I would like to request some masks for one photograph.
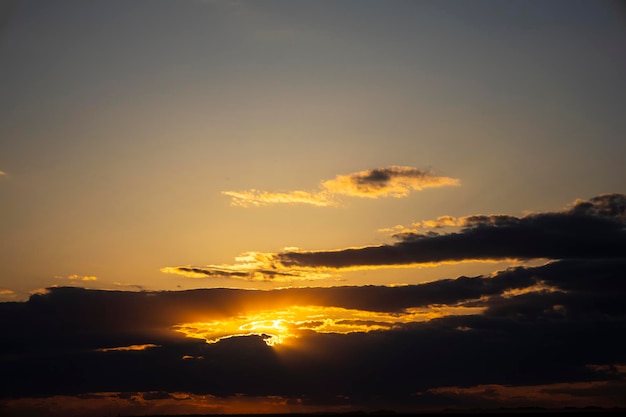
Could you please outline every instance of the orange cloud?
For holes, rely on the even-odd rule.
[[[233,197],[232,205],[244,207],[269,205],[272,204],[308,204],[316,206],[329,206],[334,204],[326,193],[313,193],[302,191],[294,191],[283,193],[273,193],[264,191],[260,191],[252,189],[252,190],[236,192],[237,191],[225,191],[221,193]]]
[[[422,268],[433,267],[445,264],[454,264],[464,262],[479,262],[483,263],[514,262],[516,258],[484,259],[447,260],[432,262],[414,262],[393,264],[315,265],[299,265],[291,259],[295,257],[315,255],[317,253],[335,253],[339,254],[346,251],[357,251],[369,247],[355,247],[326,251],[303,251],[297,248],[286,248],[282,251],[273,253],[253,252],[247,252],[235,258],[235,263],[229,264],[195,266],[191,265],[181,266],[166,266],[159,270],[164,273],[180,275],[189,278],[227,278],[254,281],[288,282],[299,281],[310,281],[326,279],[340,279],[339,272],[345,271],[373,270],[387,268]]]
[[[160,270],[161,272],[175,274],[185,276],[191,278],[201,278],[214,277],[229,278],[258,281],[263,281],[286,282],[297,280],[313,280],[330,278],[333,275],[325,268],[310,268],[284,267],[277,259],[275,253],[250,252],[246,252],[235,258],[235,263],[231,264],[196,266],[187,266],[165,267]]]
[[[466,400],[472,399],[473,404],[483,402],[493,408],[498,406],[517,407],[525,407],[529,406],[562,409],[564,405],[580,408],[589,407],[624,407],[626,403],[623,396],[615,393],[622,392],[625,386],[623,381],[608,381],[590,381],[539,385],[509,386],[494,384],[479,385],[470,387],[440,387],[427,390],[428,394],[441,395],[449,399]]]
[[[96,281],[98,277],[94,276],[82,276],[75,274],[72,275],[68,276],[68,279],[71,280],[91,281]]]
[[[111,410],[115,410],[115,415],[183,415],[231,414],[284,413],[302,409],[306,411],[316,411],[311,407],[297,407],[297,403],[287,405],[287,398],[279,396],[257,396],[237,395],[222,397],[182,392],[145,391],[143,392],[98,392],[83,394],[78,396],[60,395],[45,397],[6,399],[0,399],[0,408],[9,415],[43,415],[51,417],[64,417],[70,415],[78,417],[89,417],[97,415],[111,415]]]
[[[65,277],[59,276],[55,276],[55,278],[60,279],[66,279],[72,281],[97,281],[98,279],[96,276],[92,275],[87,275],[71,274],[64,278]]]
[[[322,181],[320,185],[321,190],[314,192],[308,192],[299,190],[287,192],[273,192],[261,191],[253,189],[244,191],[225,191],[221,193],[233,197],[232,205],[246,207],[276,204],[308,204],[316,206],[332,206],[336,204],[333,196],[340,195],[365,198],[393,197],[398,198],[405,197],[412,191],[430,187],[437,187],[451,185],[459,185],[459,181],[453,178],[437,176],[432,173],[405,166],[393,166],[389,167],[362,171],[345,175],[338,175],[333,179]]]
[[[15,292],[11,290],[7,289],[0,289],[0,296],[7,297],[11,297],[15,296]]]
[[[95,350],[99,352],[120,351],[142,351],[151,348],[159,347],[159,345],[151,344],[144,344],[140,345],[134,345],[117,347],[107,348],[101,348]]]
[[[334,194],[341,194],[356,197],[372,198],[385,197],[393,197],[397,198],[406,197],[411,191],[431,187],[437,187],[451,185],[459,185],[459,180],[453,178],[436,176],[432,173],[405,166],[391,166],[391,167],[362,171],[346,175],[340,175],[331,180],[323,181],[321,185],[327,191]]]

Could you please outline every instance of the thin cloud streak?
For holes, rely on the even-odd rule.
[[[231,265],[182,266],[168,267],[161,268],[160,272],[181,275],[190,278],[227,278],[257,281],[287,282],[301,280],[309,280],[326,279],[332,277],[331,273],[323,268],[285,268],[275,262],[276,255],[272,253],[252,252],[248,252],[242,254],[235,258],[236,263]]]
[[[307,204],[319,207],[336,205],[329,197],[328,193],[321,192],[317,193],[311,193],[303,191],[295,191],[284,193],[274,193],[252,189],[247,191],[225,191],[221,193],[233,197],[231,205],[243,207],[260,206],[275,204]]]
[[[261,191],[253,189],[244,191],[225,191],[221,193],[232,197],[232,205],[244,207],[261,206],[275,204],[308,204],[321,207],[338,205],[334,197],[341,195],[352,197],[367,198],[393,197],[400,198],[408,196],[410,192],[425,188],[455,185],[459,185],[459,179],[437,176],[430,172],[406,166],[392,166],[388,167],[362,171],[345,175],[338,175],[333,179],[322,181],[318,192],[308,192],[299,190],[288,192],[275,192]]]

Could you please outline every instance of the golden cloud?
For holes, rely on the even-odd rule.
[[[96,276],[90,275],[83,275],[73,274],[69,276],[66,278],[70,280],[91,281],[96,281],[98,278]]]
[[[150,348],[160,347],[159,345],[151,344],[143,344],[139,345],[133,345],[116,347],[108,348],[101,348],[95,350],[99,352],[122,351],[143,351]]]
[[[244,191],[225,191],[221,193],[232,197],[232,205],[244,207],[250,207],[274,204],[308,204],[316,206],[332,206],[337,204],[332,197],[339,195],[364,198],[393,197],[398,198],[405,197],[412,191],[430,187],[436,187],[454,185],[459,185],[458,179],[434,175],[433,173],[406,166],[393,166],[389,167],[362,171],[345,175],[338,175],[333,179],[322,181],[320,185],[320,190],[316,192],[308,192],[299,190],[287,192],[275,192],[261,191],[253,189]]]
[[[287,282],[301,280],[315,280],[331,278],[333,275],[329,272],[327,268],[310,268],[286,267],[279,262],[276,253],[247,252],[235,257],[235,264],[208,265],[202,266],[185,266],[167,267],[161,268],[161,272],[180,275],[191,278],[205,278],[209,277],[243,279],[243,280],[262,281]]]
[[[412,191],[430,187],[436,187],[460,184],[458,179],[437,176],[427,171],[422,171],[412,167],[400,166],[390,166],[392,167],[362,171],[346,175],[340,175],[331,180],[323,181],[321,185],[324,189],[333,194],[339,194],[357,197],[370,198],[387,197],[404,198]]]

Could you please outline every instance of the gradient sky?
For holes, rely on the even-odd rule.
[[[440,279],[474,275],[482,280],[513,265],[532,271],[550,261],[592,263],[596,271],[600,257],[613,258],[610,272],[623,271],[625,178],[626,12],[622,4],[608,1],[287,1],[191,0],[75,1],[16,0],[0,7],[0,299],[4,324],[21,336],[3,316],[45,297],[83,297],[67,287],[130,292],[186,290],[219,288],[272,290],[290,287],[387,286],[408,285],[409,289]],[[296,392],[237,391],[235,382],[219,393],[194,391],[190,386],[153,388],[138,380],[138,387],[90,386],[93,403],[114,398],[97,392],[192,392],[197,396],[247,394],[277,399],[268,410],[280,410],[282,398],[300,398]],[[104,349],[103,339],[120,346],[166,346],[162,339],[102,336],[79,342],[66,327],[58,332],[87,349]],[[452,307],[494,309],[494,303],[476,306],[468,298],[443,302],[437,315],[408,311],[407,327],[418,317],[464,317],[477,311],[450,313]],[[490,378],[412,387],[447,396],[452,386],[505,386],[506,379]],[[10,391],[17,398],[41,395],[77,395],[76,388],[53,391],[42,389]],[[520,388],[585,380],[566,377],[517,380]],[[613,366],[623,376],[626,357],[615,357],[583,366]],[[259,403],[241,404],[220,411],[256,411]],[[201,319],[185,317],[162,325],[172,329]],[[30,343],[8,347],[3,362]],[[362,313],[353,312],[343,320],[366,320]],[[372,319],[391,327],[391,318],[378,316]],[[347,295],[341,301],[326,307],[346,308]],[[411,303],[379,312],[418,307]],[[526,283],[529,288],[545,288],[542,282]],[[26,405],[4,403],[9,411]],[[117,394],[116,400],[134,398],[129,394]]]

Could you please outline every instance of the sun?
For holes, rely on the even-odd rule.
[[[379,312],[323,306],[293,306],[277,310],[256,310],[221,320],[190,322],[174,326],[174,330],[192,338],[204,339],[207,343],[212,344],[231,337],[258,336],[269,346],[274,347],[300,337],[306,332],[347,334],[352,333],[390,330],[407,323],[422,322],[452,314],[456,315],[475,314],[482,312],[482,307],[464,307],[432,306],[408,309],[400,313]]]

